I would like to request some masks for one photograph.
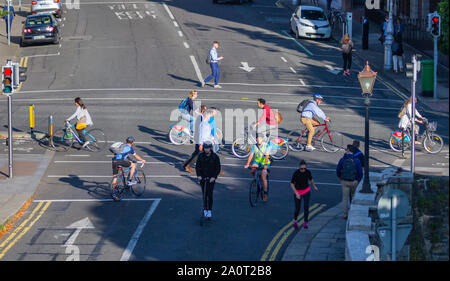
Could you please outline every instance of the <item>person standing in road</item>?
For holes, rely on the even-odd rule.
[[[190,158],[184,162],[183,166],[183,170],[184,170],[192,174],[194,173],[191,166],[191,163],[195,161],[198,155],[201,151],[200,152],[199,137],[199,127],[201,123],[203,120],[203,114],[206,110],[206,106],[205,105],[201,105],[199,114],[196,119],[195,122],[194,142],[195,148],[194,152],[192,153]]]
[[[350,76],[350,69],[352,62],[352,56],[353,42],[350,38],[349,34],[345,34],[341,40],[342,49],[343,63],[344,61],[343,68],[343,75],[346,76]]]
[[[213,193],[215,182],[220,173],[221,169],[220,158],[212,150],[212,142],[205,142],[203,145],[203,152],[199,154],[196,164],[196,173],[202,189],[204,217],[209,220],[212,218]]]
[[[298,227],[297,219],[299,214],[302,199],[303,199],[304,213],[304,221],[303,228],[307,229],[308,227],[309,216],[310,190],[310,185],[307,183],[310,182],[316,192],[318,189],[314,182],[311,172],[306,168],[306,162],[302,159],[299,164],[299,169],[295,171],[291,179],[290,186],[294,193],[295,211],[294,210],[293,226],[296,230]]]
[[[12,23],[15,15],[15,12],[13,7],[8,0],[5,0],[6,4],[3,9],[2,15],[4,16],[2,17],[5,21],[6,31],[6,37],[8,37],[8,33],[11,32]]]
[[[316,116],[326,121],[330,121],[331,119],[325,115],[325,114],[319,107],[323,99],[323,97],[319,94],[313,94],[313,100],[309,102],[303,110],[301,114],[301,123],[305,125],[308,130],[307,144],[305,150],[312,151],[316,149],[312,145],[312,139],[314,135],[315,129],[314,125],[320,125],[314,118]]]
[[[201,83],[201,87],[204,87],[207,82],[214,78],[214,88],[222,88],[219,84],[219,78],[220,74],[219,65],[219,61],[223,59],[223,57],[218,57],[217,50],[219,47],[219,42],[215,41],[214,41],[209,53],[208,58],[211,69],[211,75],[205,78]]]
[[[356,189],[358,183],[362,178],[363,173],[361,165],[359,159],[353,157],[353,146],[349,144],[346,150],[344,156],[340,160],[337,166],[336,170],[337,176],[341,182],[342,190],[342,199],[344,215],[344,219],[347,219],[348,215],[348,209],[349,195],[353,195]]]

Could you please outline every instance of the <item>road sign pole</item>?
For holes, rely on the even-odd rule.
[[[391,226],[392,230],[391,232],[392,236],[391,240],[392,250],[392,261],[396,261],[396,217],[397,199],[395,194],[391,199]]]
[[[438,37],[436,36],[434,36],[434,69],[433,94],[433,99],[437,99],[437,75],[438,57]]]
[[[410,119],[411,125],[411,172],[414,173],[415,171],[415,143],[416,139],[415,138],[415,108],[416,102],[415,104],[416,94],[416,84],[418,68],[418,62],[416,56],[417,55],[413,55],[413,69],[412,90],[412,104],[411,121]]]
[[[12,152],[13,154],[12,143],[12,99],[12,95],[8,95],[8,138],[9,158],[9,178],[11,179],[13,176],[13,157]]]
[[[11,30],[10,11],[10,0],[8,0],[7,5],[8,5],[7,10],[8,13],[7,18],[8,20],[6,21],[8,34],[7,37],[8,35],[8,45],[10,45],[10,35],[11,31],[10,28]]]

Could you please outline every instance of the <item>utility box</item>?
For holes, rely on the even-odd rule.
[[[434,83],[434,61],[432,60],[423,60],[421,61],[422,67],[422,77],[421,81],[422,85],[422,95],[426,97],[433,97]]]

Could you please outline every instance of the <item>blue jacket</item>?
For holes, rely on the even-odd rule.
[[[341,176],[342,164],[345,158],[351,158],[353,159],[356,166],[357,174],[357,179],[358,183],[362,178],[363,176],[363,172],[360,160],[358,158],[354,158],[353,154],[349,154],[348,153],[344,154],[343,158],[341,158],[337,166],[336,171],[337,177],[340,178]]]
[[[15,15],[15,12],[13,6],[9,6],[10,13],[8,16],[7,12],[8,14],[8,6],[4,6],[2,14],[4,16],[2,17],[5,21],[6,20],[12,21]]]

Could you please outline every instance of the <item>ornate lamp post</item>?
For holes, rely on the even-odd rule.
[[[359,72],[358,77],[362,91],[362,95],[365,96],[365,141],[364,154],[365,152],[364,175],[363,185],[360,193],[373,193],[370,186],[369,173],[369,108],[370,102],[369,98],[372,94],[373,89],[377,74],[377,72],[372,71],[370,68],[368,61],[367,61],[365,66],[362,72]]]
[[[384,66],[384,70],[388,70],[392,68],[392,52],[391,48],[394,40],[393,33],[394,35],[394,31],[393,22],[394,22],[393,17],[393,4],[394,0],[389,0],[389,19],[386,28],[386,33],[384,45],[385,49]]]

